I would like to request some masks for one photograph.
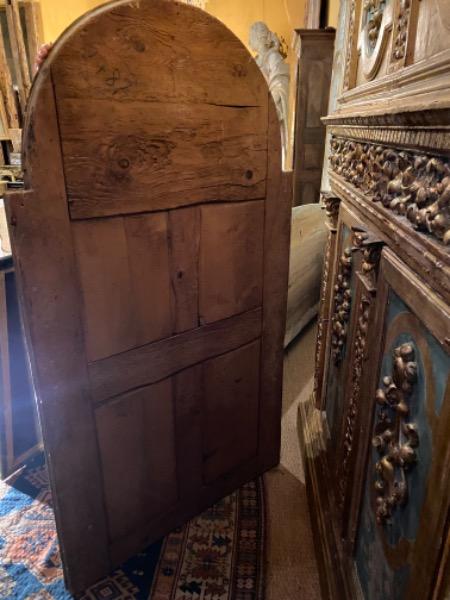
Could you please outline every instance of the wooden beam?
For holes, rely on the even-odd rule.
[[[26,104],[31,86],[30,70],[26,50],[23,33],[21,25],[18,0],[6,0],[6,10],[8,29],[13,57],[16,70],[17,82],[19,90],[19,95],[22,113],[24,113]]]

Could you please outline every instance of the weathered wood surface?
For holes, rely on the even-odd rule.
[[[261,72],[243,45],[222,25],[198,9],[165,0],[143,0],[139,3],[122,0],[99,8],[81,19],[59,39],[34,83],[27,116],[24,150],[26,192],[9,198],[8,217],[15,255],[19,266],[22,301],[53,492],[66,579],[70,590],[76,593],[138,550],[279,461],[283,343],[286,303],[291,192],[281,173],[280,135],[276,112]]]
[[[160,378],[168,376],[213,356],[232,350],[261,336],[261,309],[259,308],[233,317],[209,324],[154,343],[138,347],[89,364],[92,395],[94,402],[102,401],[131,389],[155,382]]]
[[[286,347],[317,314],[320,297],[324,251],[327,233],[324,221],[325,217],[323,208],[318,204],[312,204],[293,208],[292,215],[288,293],[286,331],[284,341]]]
[[[26,166],[28,175],[36,185],[33,189],[7,194],[6,207],[28,348],[32,365],[32,373],[38,398],[38,406],[53,497],[57,527],[60,532],[60,544],[63,560],[70,563],[70,575],[66,569],[67,582],[73,589],[81,589],[88,580],[94,581],[109,570],[108,537],[102,486],[98,485],[102,475],[97,453],[96,432],[90,397],[79,293],[74,251],[71,241],[71,226],[68,215],[59,140],[59,132],[50,77],[41,77],[39,83],[39,103],[32,112],[37,143],[28,143]]]

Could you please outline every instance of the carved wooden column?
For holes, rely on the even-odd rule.
[[[327,338],[327,333],[329,324],[331,307],[330,307],[333,276],[333,266],[335,262],[337,226],[339,214],[340,199],[332,194],[327,192],[322,194],[322,199],[323,207],[326,212],[326,225],[328,229],[328,234],[325,252],[319,311],[316,348],[315,372],[314,385],[314,394],[316,407],[322,410],[324,405],[323,389],[325,366]]]
[[[370,387],[370,370],[372,366],[368,361],[370,343],[377,343],[372,339],[379,264],[383,242],[375,235],[367,230],[355,228],[353,235],[353,245],[354,257],[358,264],[356,271],[356,282],[353,302],[355,307],[354,324],[352,334],[353,341],[349,361],[347,384],[345,390],[345,410],[340,434],[337,487],[337,501],[341,515],[342,533],[343,539],[350,539],[353,545],[358,513],[357,506],[360,500],[365,450],[368,441],[361,438],[361,413],[370,411],[367,394]]]

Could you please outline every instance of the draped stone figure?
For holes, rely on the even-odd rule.
[[[288,132],[288,115],[290,78],[289,65],[285,63],[285,59],[281,52],[281,43],[279,38],[276,33],[270,31],[265,23],[260,21],[253,24],[250,29],[249,46],[256,54],[255,59],[266,79],[275,102],[281,127],[283,170],[286,166],[289,135]]]

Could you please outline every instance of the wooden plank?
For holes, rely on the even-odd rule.
[[[162,511],[167,510],[177,502],[178,496],[176,473],[174,408],[172,398],[172,383],[170,378],[122,397],[117,401],[96,409],[96,420],[103,471],[103,477],[111,542],[133,531],[143,519],[149,519]]]
[[[167,511],[150,519],[143,519],[138,528],[126,536],[116,539],[111,543],[110,550],[113,564],[119,566],[128,558],[154,542],[159,540],[169,532],[185,524],[188,520],[197,516],[210,507],[220,499],[232,493],[244,484],[254,478],[258,468],[256,459],[248,462],[235,471],[225,475],[212,486],[203,486],[197,494],[184,498],[183,501],[173,507],[167,507]]]
[[[31,86],[30,70],[26,51],[25,44],[20,17],[18,0],[6,0],[6,10],[8,30],[13,58],[15,66],[16,75],[22,113],[24,113]]]
[[[171,335],[174,329],[171,305],[171,281],[169,261],[168,232],[168,219],[167,212],[150,215],[127,217],[124,220],[129,260],[129,267],[132,286],[132,295],[133,315],[136,345],[142,345]]]
[[[30,0],[24,4],[27,35],[27,43],[29,51],[28,55],[29,59],[29,63],[32,73],[34,73],[35,64],[39,49],[44,42],[42,16],[40,4],[39,0]]]
[[[92,398],[96,403],[133,389],[153,383],[214,356],[233,350],[258,338],[261,333],[261,309],[255,309],[244,314],[211,324],[102,360],[90,364],[88,368],[91,382]]]
[[[202,434],[203,416],[201,411],[202,407],[203,381],[203,365],[199,364],[182,371],[173,377],[176,430],[175,428],[177,455],[177,480],[179,484],[181,501],[185,501],[188,496],[193,497],[197,496],[202,486]]]
[[[7,116],[6,127],[11,128],[19,128],[19,119],[14,94],[11,75],[7,61],[3,38],[0,34],[0,90],[4,100]]]
[[[52,60],[55,69],[57,97],[111,99],[120,102],[128,101],[169,102],[190,101],[232,106],[267,106],[267,85],[259,69],[241,42],[217,20],[213,19],[205,12],[163,0],[148,2],[123,2],[97,9],[81,19],[78,26],[84,35],[65,35]],[[89,45],[84,44],[88,37]]]
[[[102,489],[98,485],[101,475],[92,406],[89,395],[80,309],[80,300],[63,176],[63,170],[51,77],[41,77],[36,87],[39,93],[39,106],[32,111],[32,129],[28,133],[27,150],[27,183],[36,182],[37,190],[13,193],[6,195],[6,209],[15,261],[28,350],[31,361],[50,477],[54,506],[66,581],[71,589],[79,591],[109,571],[110,564],[107,549],[107,530]]]
[[[207,361],[203,364],[204,376],[203,421],[203,480],[205,484],[210,484],[243,464],[256,455],[258,448],[259,380],[260,341],[259,340],[234,351]]]
[[[86,347],[89,361],[95,361],[162,338],[171,335],[174,328],[172,321],[167,220],[167,212],[152,215],[111,218],[98,220],[76,221],[73,225],[74,239],[79,267],[84,305]]]
[[[169,227],[170,265],[174,319],[174,333],[179,333],[199,326],[198,307],[198,258],[200,239],[200,207],[193,207],[169,211]]]
[[[281,145],[279,123],[275,107],[271,100],[269,111],[269,139],[267,197],[265,205],[264,239],[263,331],[261,348],[260,419],[260,436],[259,441],[260,469],[264,470],[275,466],[279,460],[281,429],[281,407],[283,364],[283,343],[285,332],[288,280],[292,193],[292,176],[281,171]]]
[[[73,223],[72,228],[84,306],[84,330],[88,360],[94,361],[123,351],[136,346],[136,328],[132,302],[133,294],[128,253],[127,239],[122,218]]]
[[[72,218],[89,218],[110,215],[163,210],[203,202],[232,201],[265,197],[266,157],[267,139],[264,130],[267,112],[265,107],[248,107],[240,108],[203,104],[155,103],[133,102],[133,111],[128,104],[110,100],[94,100],[88,97],[83,99],[58,99],[58,105],[63,143],[64,164],[70,208]]]
[[[199,306],[200,322],[204,324],[226,318],[260,306],[262,302],[264,210],[264,201],[227,205],[201,206],[201,242],[199,263]]]
[[[310,321],[317,314],[320,297],[320,289],[325,246],[327,235],[324,221],[326,216],[320,204],[312,204],[293,208],[292,215],[289,274],[286,332],[284,342],[285,346],[289,344]]]

